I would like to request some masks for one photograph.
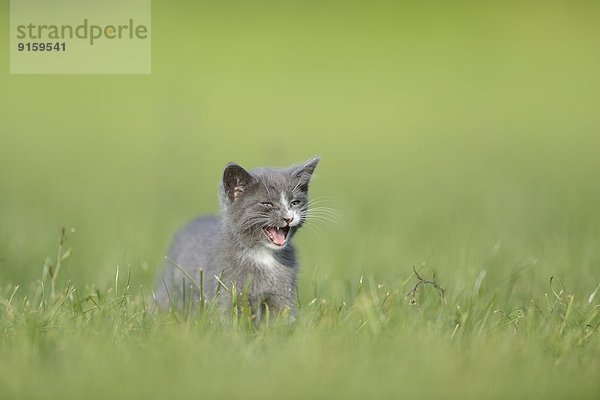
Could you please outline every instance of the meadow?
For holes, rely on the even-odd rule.
[[[154,2],[152,10],[152,75],[9,76],[7,40],[0,41],[0,359],[0,399],[39,398],[343,398],[580,399],[600,397],[600,100],[599,5],[592,2],[374,2]],[[224,324],[211,304],[191,314],[157,312],[147,304],[175,229],[199,214],[218,212],[217,188],[224,165],[232,160],[250,168],[265,165],[288,165],[321,155],[310,195],[340,216],[314,219],[295,237],[300,259],[299,318],[292,326],[278,319],[256,330],[245,316]],[[8,6],[1,10],[0,26],[8,29]]]

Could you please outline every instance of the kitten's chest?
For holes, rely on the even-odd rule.
[[[247,250],[243,255],[241,260],[245,267],[262,271],[275,273],[275,272],[284,267],[281,263],[271,251],[265,250]]]
[[[285,290],[293,284],[295,273],[295,268],[291,265],[280,259],[270,251],[262,250],[248,250],[241,255],[236,273],[238,283],[251,284],[254,290],[268,292],[276,292]]]

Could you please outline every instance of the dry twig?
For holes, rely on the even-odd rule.
[[[413,265],[413,270],[416,277],[418,281],[412,290],[404,297],[410,300],[409,301],[411,305],[418,305],[416,295],[417,291],[418,293],[419,286],[428,284],[433,286],[438,292],[440,299],[442,307],[445,307],[446,304],[445,291],[439,284],[436,280],[435,272],[432,279],[433,280],[428,280],[421,277]]]

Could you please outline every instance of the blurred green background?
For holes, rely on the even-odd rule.
[[[452,302],[475,294],[476,278],[486,271],[483,288],[495,294],[494,300],[512,310],[549,291],[549,277],[558,275],[580,301],[594,291],[600,278],[600,50],[600,3],[590,1],[460,2],[153,1],[152,75],[144,76],[9,76],[7,39],[0,44],[0,285],[36,286],[46,256],[55,257],[59,227],[76,228],[67,238],[74,253],[64,264],[60,279],[104,289],[114,284],[116,267],[131,268],[134,286],[149,292],[174,230],[198,214],[217,211],[217,186],[223,166],[232,160],[250,168],[265,165],[289,165],[317,155],[323,156],[311,188],[313,197],[320,197],[345,216],[342,222],[304,228],[297,238],[301,262],[300,293],[303,305],[316,296],[343,301],[349,282],[357,282],[362,274],[404,292],[415,264],[430,276],[434,270]],[[316,344],[304,359],[281,342],[282,355],[258,356],[250,366],[284,367],[291,358],[307,375],[323,350],[331,361],[350,348],[343,360],[374,369],[395,364],[387,355],[410,351],[411,345],[388,338],[379,344],[350,339]],[[479,357],[476,364],[458,358],[443,345],[436,346],[403,327],[403,339],[416,340],[421,351],[433,345],[456,372],[447,379],[478,376],[479,368],[494,362],[494,354]],[[508,374],[504,384],[532,370],[539,379],[553,374],[552,361],[530,358],[525,350],[521,358],[509,356],[497,367]],[[472,394],[505,387],[490,377],[475,384]],[[426,360],[441,377],[445,371],[432,353],[418,353],[411,360]],[[397,374],[380,375],[387,385],[374,388],[390,395]],[[341,385],[344,381],[334,368],[322,364],[315,371],[328,371]],[[565,378],[577,376],[580,364],[573,360]],[[8,6],[2,8],[2,30],[8,30]],[[173,354],[185,355],[188,349],[171,342]],[[543,389],[550,394],[563,387],[557,382]],[[354,369],[354,384],[367,377]],[[527,360],[534,366],[509,372]],[[232,366],[222,359],[221,372]],[[316,379],[325,386],[328,374]],[[558,353],[540,345],[540,352]]]
[[[497,268],[508,268],[531,257],[581,285],[600,267],[599,157],[600,99],[599,4],[592,2],[408,2],[404,3],[324,2],[153,2],[153,63],[151,76],[10,76],[6,58],[2,63],[0,170],[0,281],[22,284],[39,277],[45,257],[53,254],[59,227],[76,228],[69,240],[75,252],[64,273],[77,282],[101,284],[112,280],[116,265],[131,265],[136,277],[149,286],[174,229],[197,214],[217,211],[216,188],[224,163],[233,160],[249,167],[293,164],[318,153],[323,159],[313,186],[313,196],[324,197],[346,217],[342,226],[325,226],[299,235],[304,281],[318,270],[336,279],[369,272],[388,280],[408,274],[412,264],[428,263],[443,275],[470,274],[497,245],[506,258]],[[8,55],[7,41],[0,42],[0,54]],[[8,26],[8,7],[3,8],[3,21]]]

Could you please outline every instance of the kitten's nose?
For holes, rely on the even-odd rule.
[[[283,219],[288,225],[293,221],[293,217],[283,217]]]

